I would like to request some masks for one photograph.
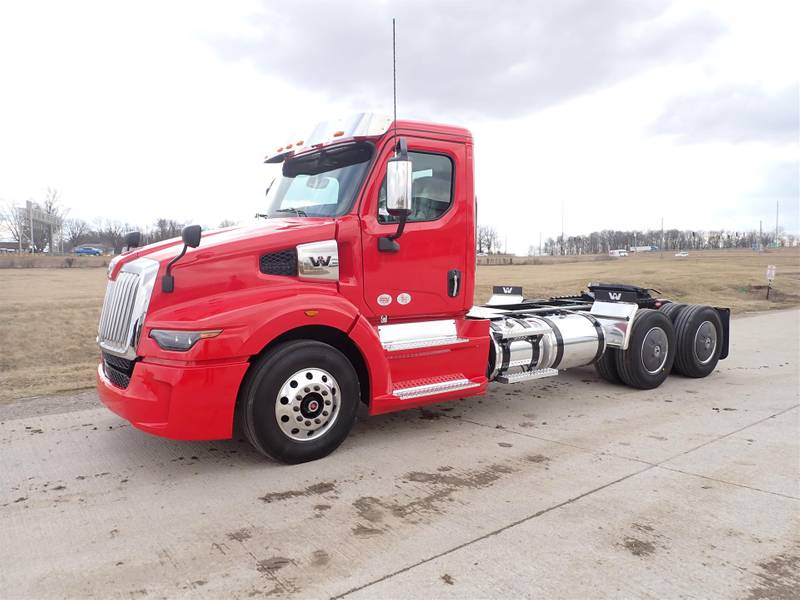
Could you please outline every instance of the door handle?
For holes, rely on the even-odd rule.
[[[461,280],[462,276],[461,271],[457,269],[453,269],[448,272],[448,296],[455,297],[459,294],[461,286]]]

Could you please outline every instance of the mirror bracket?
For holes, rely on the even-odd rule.
[[[185,254],[189,246],[195,248],[199,246],[201,237],[201,229],[199,225],[190,225],[183,228],[182,233],[182,239],[184,243],[181,252],[171,260],[167,264],[164,276],[162,278],[162,292],[171,294],[174,290],[174,277],[171,272],[174,264],[178,262]]]

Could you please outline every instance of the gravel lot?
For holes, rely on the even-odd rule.
[[[642,392],[602,383],[591,370],[576,370],[556,378],[514,386],[494,386],[488,396],[361,421],[345,444],[331,457],[291,468],[264,461],[240,441],[195,443],[165,441],[137,431],[98,404],[94,391],[0,405],[0,597],[119,597],[123,598],[272,596],[374,598],[489,597],[665,597],[796,598],[800,596],[799,311],[791,310],[735,319],[731,357],[705,381],[672,377],[658,391]]]

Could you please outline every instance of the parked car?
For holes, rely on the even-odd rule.
[[[689,253],[685,251],[682,251],[675,254],[675,257],[685,257],[689,256]]]
[[[92,247],[80,247],[75,249],[75,254],[81,256],[98,256],[102,255],[102,251],[100,249]]]

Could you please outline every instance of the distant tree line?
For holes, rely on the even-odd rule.
[[[81,245],[100,247],[116,253],[122,252],[125,234],[135,230],[141,231],[144,243],[152,243],[180,236],[185,223],[179,220],[163,218],[156,219],[152,225],[143,229],[125,222],[109,219],[97,219],[91,222],[78,218],[68,218],[69,209],[64,206],[57,190],[48,188],[42,201],[33,205],[51,217],[55,225],[51,226],[43,226],[34,221],[32,233],[31,224],[25,213],[23,206],[13,202],[6,202],[0,206],[0,233],[9,237],[25,251],[30,251],[32,244],[34,252],[70,252]],[[237,223],[225,219],[218,227],[229,227]]]
[[[714,230],[704,231],[669,229],[663,231],[663,241],[661,230],[605,230],[583,235],[549,238],[543,243],[542,254],[554,255],[606,254],[612,250],[629,250],[635,247],[649,246],[655,249],[674,250],[688,250],[761,247],[792,245],[797,241],[797,235],[786,234],[779,228],[777,240],[774,230],[767,232]],[[531,244],[528,251],[529,255],[538,254],[537,248]]]

